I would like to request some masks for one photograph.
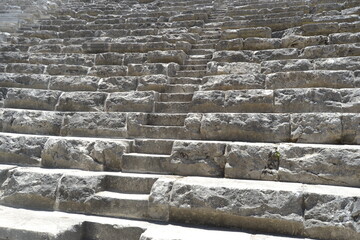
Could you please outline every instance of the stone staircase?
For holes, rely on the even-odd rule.
[[[292,239],[357,240],[360,236],[360,0],[314,0],[200,0],[162,1],[158,0],[46,1],[36,0],[30,8],[27,1],[4,1],[0,19],[5,19],[0,27],[0,240],[40,239],[57,240],[161,240],[220,239],[279,240]]]

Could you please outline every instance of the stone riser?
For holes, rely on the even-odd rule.
[[[359,114],[333,113],[299,113],[289,114],[255,113],[232,114],[228,113],[208,113],[204,114],[196,113],[187,114],[183,126],[151,123],[147,120],[151,114],[139,113],[111,113],[91,112],[75,113],[1,109],[0,114],[0,125],[3,132],[64,136],[97,137],[128,137],[162,138],[173,139],[175,135],[179,139],[223,140],[230,141],[284,142],[313,143],[336,143],[359,144],[359,131],[358,126]],[[169,119],[176,119],[179,115],[169,115]]]
[[[265,112],[288,113],[325,112],[355,113],[360,112],[360,106],[358,102],[360,91],[356,88],[337,89],[325,88],[288,89],[266,90],[262,90],[258,89],[254,90],[202,91],[195,91],[192,99],[181,99],[170,102],[163,102],[156,92],[141,91],[141,92],[122,93],[78,92],[66,92],[47,90],[41,90],[13,88],[0,88],[1,95],[0,102],[4,108],[32,109],[37,110],[64,111],[71,111],[84,112],[88,111],[109,112],[127,112],[129,111],[167,113],[171,112],[178,113],[198,112],[257,113]],[[147,102],[141,103],[142,99],[147,99]],[[127,106],[120,106],[126,102]]]
[[[51,168],[73,168],[96,171],[110,170],[128,172],[171,174],[247,179],[284,181],[360,187],[357,179],[360,164],[358,160],[360,152],[359,146],[315,145],[284,143],[279,144],[265,143],[240,143],[169,140],[124,140],[73,138],[67,138],[40,136],[33,136],[14,134],[2,134],[0,149],[0,162],[4,164],[14,164],[25,166],[43,166]],[[107,191],[125,192],[146,193],[151,185],[151,181],[146,184],[144,180],[133,178],[120,178],[115,175],[107,177]],[[128,179],[132,180],[132,184],[126,184]],[[159,148],[160,143],[165,148]]]
[[[358,188],[332,187],[287,183],[262,182],[245,180],[214,179],[186,177],[184,178],[161,178],[153,185],[149,199],[149,217],[167,221],[189,222],[199,224],[208,224],[222,226],[231,226],[263,232],[285,234],[322,239],[359,239],[359,234],[356,229],[356,220],[358,213],[356,197],[360,194]],[[84,203],[85,196],[73,195],[81,189],[80,185],[66,185],[74,182],[74,178],[78,177],[56,174],[52,174],[49,170],[20,169],[9,170],[14,174],[9,175],[2,186],[1,202],[8,205],[26,207],[36,207],[40,209],[51,209],[52,204],[56,203],[56,209],[62,209],[62,206],[66,206],[66,210],[74,209],[91,204],[93,196],[97,200],[95,193],[97,186],[96,181],[94,177],[84,179],[80,181],[91,181],[91,185],[87,184],[88,194]],[[331,205],[331,212],[337,219],[320,217],[315,213],[320,210],[328,212]],[[60,180],[59,193],[47,189],[55,189]],[[30,181],[34,179],[47,179],[46,183],[42,181]],[[12,181],[16,181],[18,185],[8,185]],[[14,188],[23,194],[13,193]],[[220,203],[222,207],[218,209]]]

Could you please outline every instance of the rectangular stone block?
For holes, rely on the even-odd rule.
[[[158,93],[151,91],[142,92],[132,91],[134,92],[112,93],[110,95],[106,100],[105,107],[106,111],[113,112],[153,112],[154,108],[154,104],[159,98]]]
[[[286,88],[305,88],[318,87],[341,88],[348,88],[355,87],[355,77],[353,72],[349,71],[334,71],[318,70],[313,71],[303,71],[283,72],[268,74],[266,78],[266,87],[271,89]]]
[[[1,164],[12,164],[26,166],[40,166],[41,158],[41,152],[44,145],[48,138],[46,137],[37,137],[19,136],[15,136],[3,134],[0,137],[0,160]]]
[[[29,89],[8,88],[7,91],[6,98],[4,102],[4,107],[9,108],[33,109],[40,110],[54,110],[60,96],[62,92],[58,91],[45,90]]]
[[[168,76],[175,76],[176,73],[179,69],[179,65],[175,63],[150,63],[146,64],[129,64],[128,67],[128,75],[131,76],[138,76],[149,75],[160,74]]]
[[[340,143],[342,138],[342,131],[341,114],[337,113],[300,113],[298,114],[291,114],[291,141],[301,143]]]
[[[109,97],[107,93],[87,92],[64,92],[60,97],[57,105],[56,108],[57,111],[77,111],[75,112],[84,111],[90,111],[94,112],[99,111],[104,111],[105,98]]]
[[[62,125],[60,134],[63,136],[70,136],[93,137],[127,137],[126,122],[126,114],[122,113],[85,113],[80,113],[66,114]]]
[[[48,84],[49,89],[55,90],[70,91],[97,91],[99,82],[101,81],[101,79],[97,77],[93,76],[50,76],[48,82],[49,80],[49,86]]]
[[[88,74],[94,76],[105,78],[107,77],[120,76],[126,76],[128,72],[128,67],[126,66],[108,65],[104,65],[102,66],[94,66],[89,70]]]
[[[179,64],[182,65],[184,64],[186,59],[187,59],[187,55],[184,51],[180,50],[176,50],[162,51],[158,50],[156,51],[151,51],[147,53],[147,62],[152,63],[167,63],[174,62]]]
[[[102,78],[99,84],[98,90],[100,91],[111,92],[123,92],[132,91],[136,90],[138,84],[139,78],[140,77],[132,76],[120,76],[116,77]]]
[[[273,49],[277,49],[282,47],[282,43],[281,39],[269,38],[261,38],[252,37],[244,39],[243,48],[245,50],[258,50]]]
[[[90,68],[85,66],[75,65],[63,65],[65,64],[53,65],[54,64],[47,66],[47,73],[50,75],[87,75],[87,72],[88,74]]]
[[[251,51],[217,51],[213,53],[213,56],[212,61],[221,62],[252,62],[254,58],[253,56],[253,52]]]
[[[314,68],[313,63],[306,59],[299,59],[301,60],[294,59],[295,60],[291,59],[287,60],[281,60],[265,61],[261,62],[261,72],[264,74],[269,74],[279,72],[303,71],[314,70]],[[290,78],[287,80],[289,81],[292,79]]]
[[[33,74],[43,74],[45,69],[45,65],[34,64],[20,63],[9,63],[11,64],[7,64],[6,67],[5,72],[8,73],[16,73]]]
[[[260,64],[255,63],[239,62],[233,62],[229,63],[221,62],[216,62],[212,61],[207,63],[207,73],[210,75],[231,74],[260,74]]]
[[[59,134],[62,121],[63,117],[63,113],[45,111],[15,110],[4,110],[2,119],[3,132],[23,133],[29,134],[52,135],[57,135]]]
[[[341,118],[342,126],[342,142],[346,144],[360,144],[360,117],[358,113],[354,113],[350,114],[351,113],[347,114],[342,114]]]
[[[203,82],[204,82],[201,86],[201,90],[231,90],[254,89],[265,89],[265,75],[259,74],[230,74],[228,75],[209,76],[203,78]]]
[[[264,113],[232,114],[210,114],[203,114],[200,130],[202,139],[217,140],[247,141],[274,142],[290,141],[290,116],[287,114],[268,114]]]

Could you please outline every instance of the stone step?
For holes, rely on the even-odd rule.
[[[190,102],[158,102],[156,103],[155,104],[155,112],[160,113],[186,113],[191,112],[192,107],[192,103]]]
[[[192,49],[214,49],[215,45],[213,44],[209,43],[207,44],[194,44],[192,45]]]
[[[160,95],[160,101],[163,102],[190,102],[192,100],[193,94],[191,93],[175,93],[171,94],[167,93],[163,93],[161,94]]]
[[[175,84],[169,84],[165,86],[164,94],[165,93],[192,93],[198,90],[199,89],[199,85],[197,83],[195,84],[190,84],[192,83],[186,84],[177,83]],[[199,79],[195,77],[184,77],[176,76],[176,79],[184,79],[189,80],[189,79],[193,80],[194,79]]]
[[[192,85],[201,84],[202,82],[202,78],[198,78],[184,77],[173,77],[169,78],[169,84],[184,84],[184,85],[188,84]],[[1,77],[1,73],[0,75]]]
[[[207,59],[200,59],[188,58],[185,62],[186,65],[206,65],[211,59],[211,57]]]
[[[104,216],[117,217],[121,217],[135,219],[146,219],[148,214],[148,202],[149,194],[130,194],[118,193],[106,191],[95,193],[89,201],[91,208],[90,212],[87,212],[88,214]]]
[[[4,239],[16,239],[20,240],[27,239],[38,239],[44,237],[50,240],[82,240],[80,239],[109,240],[114,239],[120,235],[129,240],[147,240],[151,239],[156,240],[172,240],[176,239],[183,240],[189,240],[195,237],[200,236],[210,240],[214,240],[223,237],[230,240],[242,239],[247,240],[260,240],[265,238],[271,240],[294,240],[299,238],[295,238],[258,234],[252,234],[244,232],[217,228],[206,228],[194,227],[170,224],[157,224],[144,221],[104,217],[99,217],[77,214],[29,210],[1,206],[0,209],[2,213],[0,220],[0,236]],[[21,225],[19,225],[18,216],[23,216]],[[33,222],[36,218],[36,224]]]
[[[171,198],[169,205],[171,206],[169,213],[170,220],[211,225],[216,225],[238,227],[253,231],[268,232],[323,239],[338,239],[359,238],[360,234],[357,228],[357,220],[352,217],[357,214],[358,210],[346,210],[358,204],[356,196],[360,194],[359,189],[354,188],[298,184],[294,183],[275,183],[271,181],[255,181],[199,178],[193,177],[187,177],[174,181],[172,191],[178,193]],[[218,203],[212,204],[203,199],[212,199],[214,198],[223,201],[223,207],[219,210]],[[333,216],[345,215],[344,220],[334,221]],[[327,218],[323,215],[318,212],[330,213]],[[232,221],[223,220],[231,217]],[[330,212],[326,209],[333,206]]]
[[[175,77],[202,77],[206,76],[207,72],[206,70],[179,70],[181,71],[177,71]]]
[[[202,55],[188,55],[188,59],[187,59],[188,61],[199,60],[207,60],[207,61],[211,60],[212,56],[212,54],[204,54],[206,55],[200,54]]]
[[[122,164],[122,169],[124,172],[147,173],[160,173],[165,174],[169,173],[170,168],[167,171],[166,165],[169,161],[170,155],[151,154],[129,153],[128,153],[123,155]]]
[[[57,112],[10,109],[1,109],[0,118],[3,132],[15,133],[32,134],[91,137],[132,137],[158,138],[173,139],[175,135],[179,139],[223,140],[228,141],[291,142],[310,143],[333,143],[358,144],[359,140],[357,125],[359,118],[358,113],[293,113],[289,114],[269,113],[209,113],[169,114],[127,113],[89,112]],[[97,128],[89,127],[97,125]]]
[[[208,55],[213,53],[215,51],[212,49],[191,49],[189,53],[189,55]]]
[[[173,142],[172,140],[156,139],[157,140],[149,139],[135,139],[134,142],[132,151],[135,153],[151,154],[155,154],[170,155],[172,150]]]
[[[184,70],[187,71],[185,70],[197,71],[201,71],[206,70],[207,66],[208,65],[181,65],[180,67],[180,71]]]
[[[38,239],[45,238],[51,240],[80,240],[86,238],[109,240],[121,235],[130,240],[139,240],[142,233],[151,228],[152,224],[148,222],[131,220],[101,217],[97,217],[86,215],[34,210],[29,210],[0,206],[1,211],[2,213],[0,219],[0,237],[3,239]],[[19,216],[22,216],[22,224],[19,224]]]
[[[1,133],[0,158],[0,163],[13,165],[0,165],[0,177],[4,176],[8,170],[13,169],[17,166],[30,166],[31,161],[41,161],[45,167],[78,168],[86,170],[99,171],[99,168],[91,167],[90,157],[103,162],[105,170],[123,171],[123,163],[122,154],[130,155],[155,157],[165,157],[162,172],[170,174],[233,178],[238,179],[271,180],[293,182],[359,187],[359,183],[356,177],[360,167],[359,158],[360,149],[358,145],[305,144],[297,143],[260,143],[193,140],[137,139],[131,141],[124,139],[99,139],[60,137]],[[89,175],[103,179],[103,188],[107,191],[125,193],[148,194],[155,181],[162,176],[124,173],[104,172],[93,172]],[[63,170],[63,174],[67,173],[83,177],[86,172],[78,170]],[[49,174],[58,173],[54,170],[49,170]],[[106,154],[102,159],[98,156],[102,154]],[[122,157],[115,158],[114,154]],[[136,165],[132,168],[136,172]],[[22,151],[18,150],[21,145]]]

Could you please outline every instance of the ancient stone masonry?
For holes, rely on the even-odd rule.
[[[360,240],[360,0],[97,0],[64,0],[48,1],[0,0],[0,240],[186,240],[211,239],[280,240],[291,239]]]

